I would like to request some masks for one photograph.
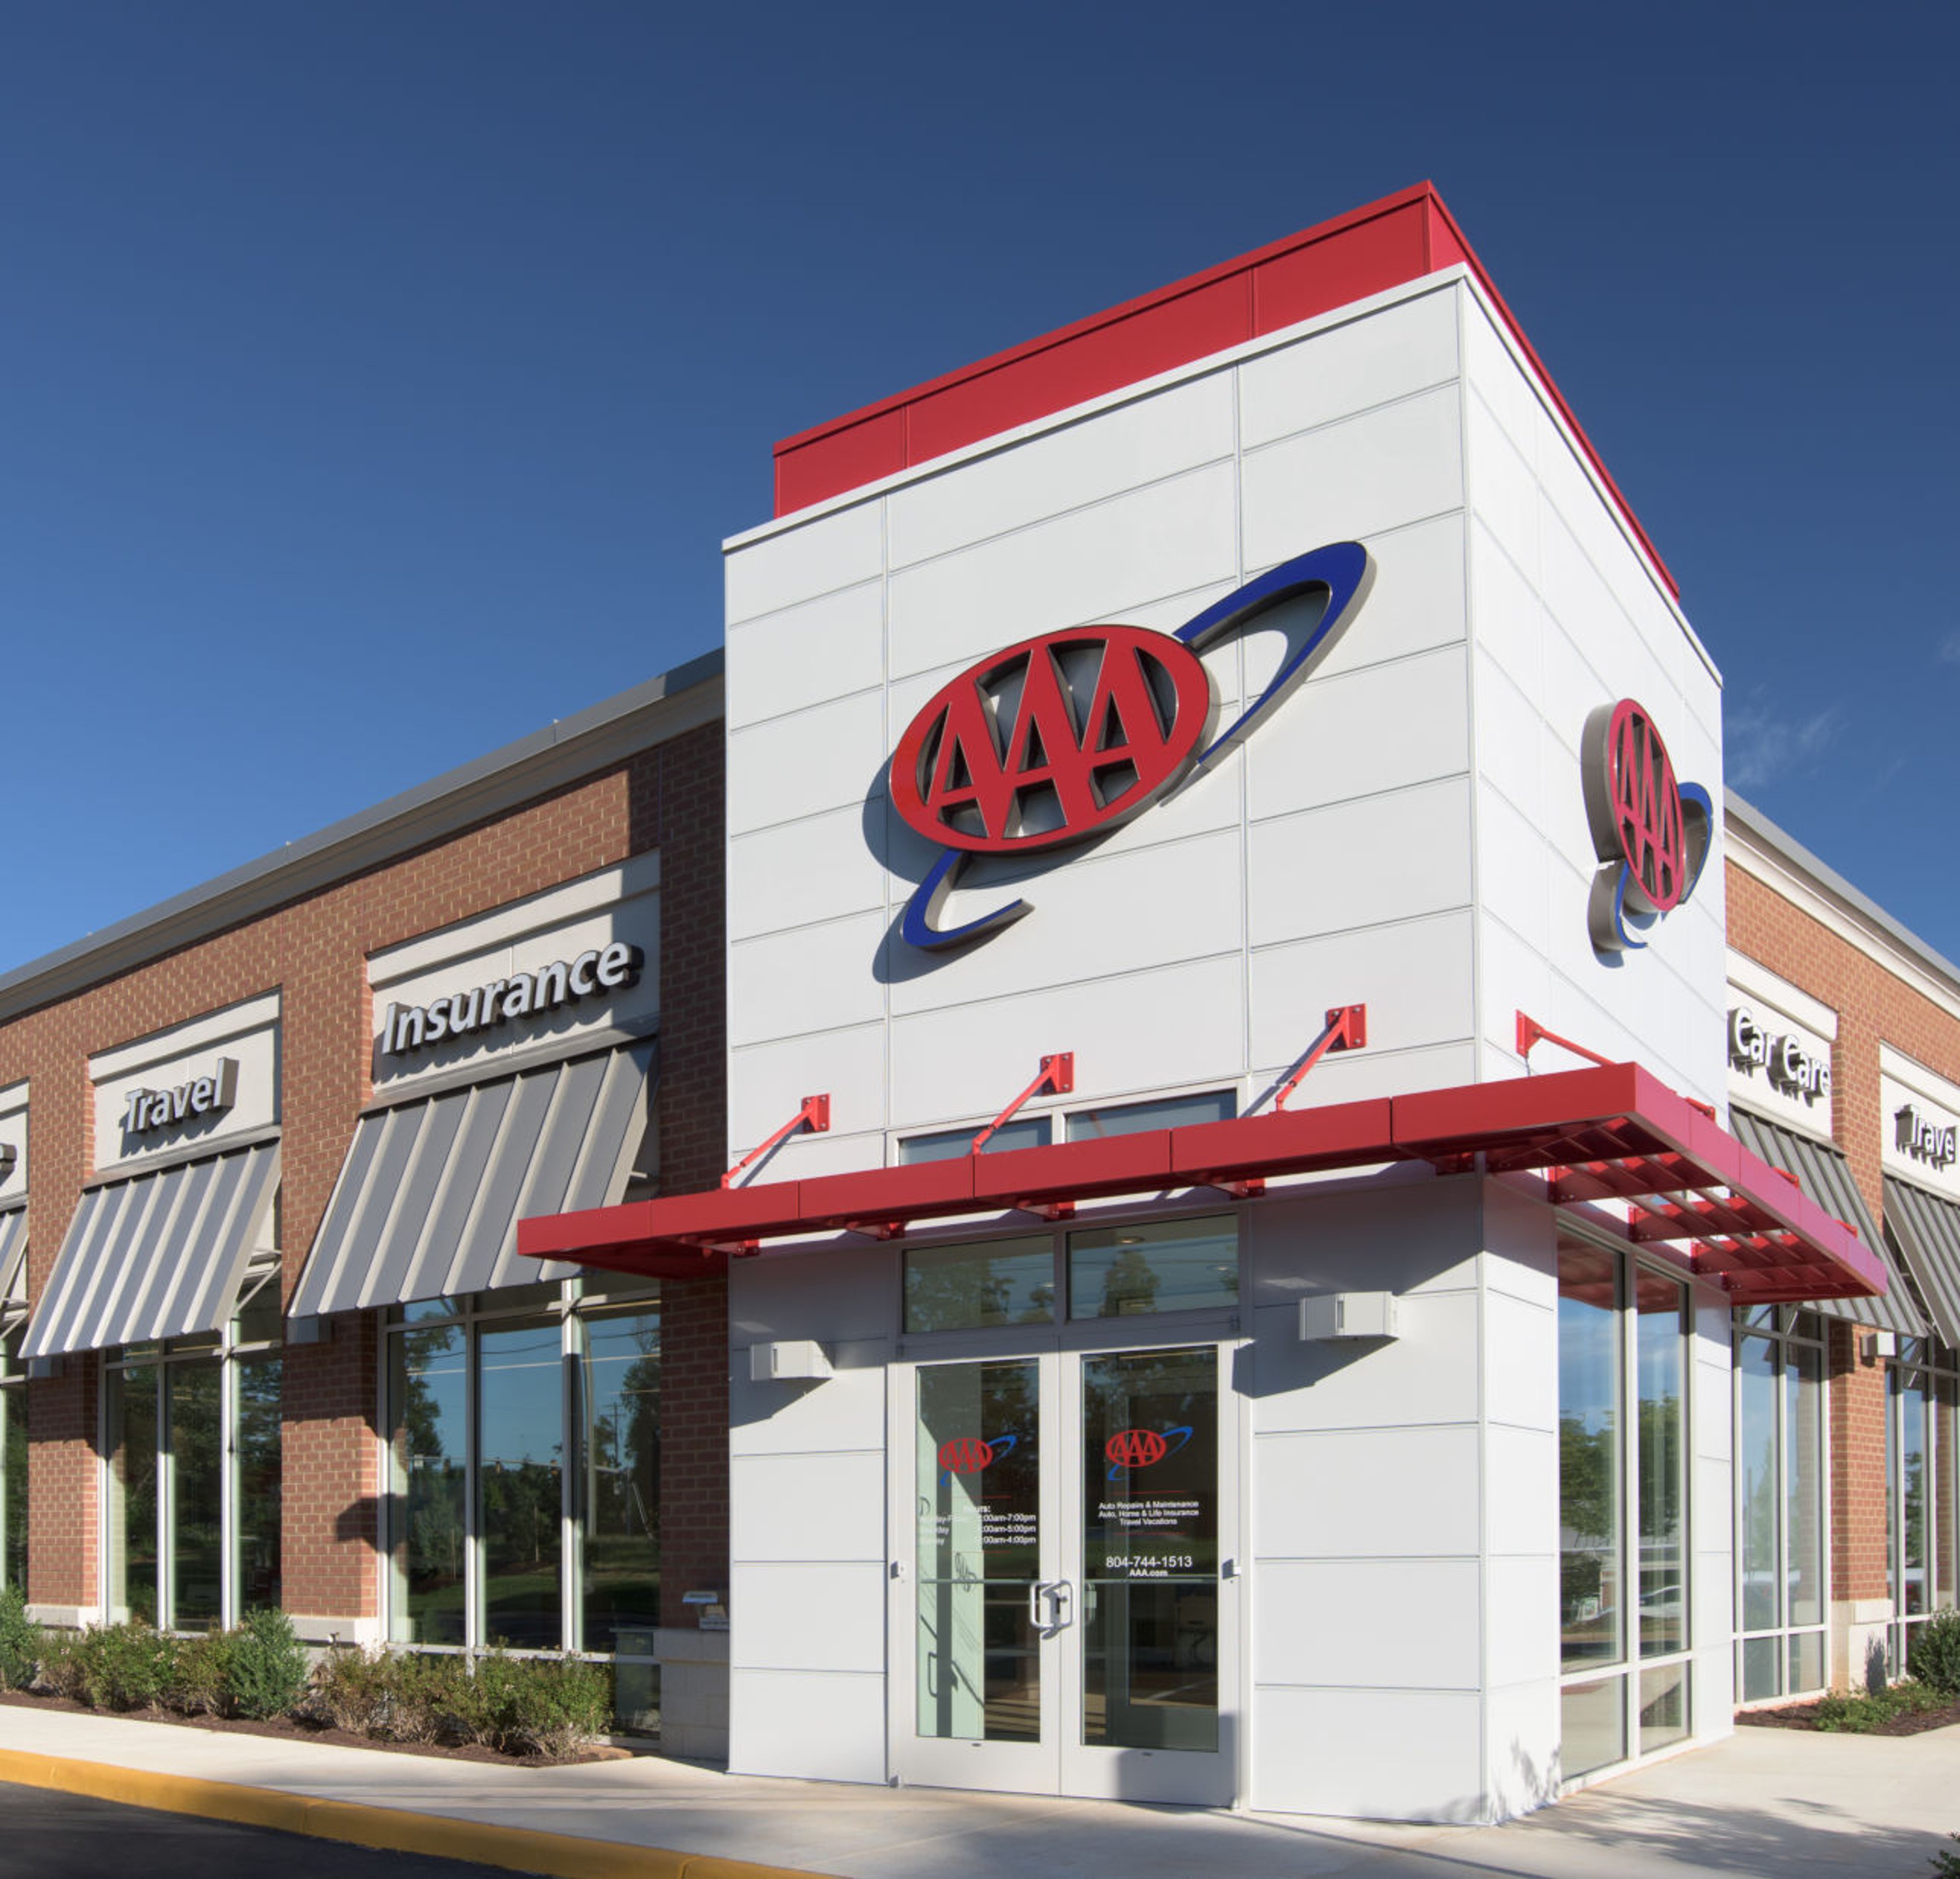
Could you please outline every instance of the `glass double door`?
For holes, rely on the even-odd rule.
[[[1227,1805],[1234,1798],[1237,1626],[1232,1417],[1221,1414],[1221,1347],[1207,1346],[993,1357],[905,1366],[895,1397],[894,1508],[900,1556],[893,1561],[893,1762],[902,1781],[932,1785]]]

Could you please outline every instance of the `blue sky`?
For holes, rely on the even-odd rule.
[[[0,637],[8,863],[0,902],[3,971],[714,646],[720,635],[720,540],[766,517],[774,439],[1427,177],[1437,182],[1682,583],[1687,611],[1727,674],[1731,782],[1939,948],[1960,955],[1960,884],[1944,863],[1960,665],[1956,610],[1955,138],[1949,100],[1960,11],[1942,6],[1177,5],[686,8],[659,4],[75,0],[0,13]]]

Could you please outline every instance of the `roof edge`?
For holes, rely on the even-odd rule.
[[[374,867],[531,798],[642,742],[661,741],[720,716],[724,654],[718,648],[285,846],[0,976],[0,1024],[195,942],[330,882]]]

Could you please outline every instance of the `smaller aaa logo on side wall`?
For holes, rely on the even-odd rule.
[[[1587,915],[1592,944],[1602,955],[1641,948],[1649,943],[1643,935],[1659,919],[1691,897],[1708,855],[1713,829],[1712,802],[1704,787],[1678,781],[1670,756],[1649,712],[1633,699],[1598,707],[1587,720],[1582,741],[1582,768],[1589,824],[1601,866],[1593,883]]]

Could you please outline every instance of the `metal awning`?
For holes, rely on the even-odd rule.
[[[43,1293],[33,1314],[21,1355],[26,1359],[216,1332],[229,1316],[252,1252],[266,1237],[278,1183],[279,1145],[271,1141],[97,1185],[83,1193]]]
[[[1910,1336],[1923,1336],[1927,1328],[1894,1266],[1884,1236],[1873,1218],[1844,1156],[1838,1150],[1742,1109],[1731,1107],[1731,1126],[1737,1138],[1764,1161],[1793,1177],[1810,1198],[1838,1219],[1849,1224],[1884,1263],[1888,1282],[1882,1295],[1823,1301],[1818,1306],[1825,1314],[1874,1328]]]
[[[1710,1114],[1634,1065],[1614,1065],[933,1162],[656,1199],[619,1207],[522,1221],[517,1246],[523,1254],[666,1276],[696,1272],[725,1254],[752,1255],[767,1239],[849,1230],[886,1237],[915,1221],[1210,1186],[1246,1194],[1284,1175],[1417,1160],[1445,1170],[1542,1174],[1544,1197],[1555,1207],[1588,1209],[1606,1228],[1748,1302],[1860,1296],[1885,1289],[1888,1269],[1850,1227],[1717,1126]]]
[[[23,1205],[0,1213],[0,1312],[14,1302],[27,1250],[27,1209]]]
[[[1949,1346],[1960,1349],[1960,1205],[1888,1175],[1884,1186],[1886,1222],[1942,1339]]]
[[[517,1257],[516,1226],[520,1215],[545,1210],[604,1206],[622,1194],[644,1129],[656,1046],[650,1040],[399,1102],[361,1117],[289,1313],[308,1317],[462,1294],[570,1274],[574,1266],[541,1268]]]

